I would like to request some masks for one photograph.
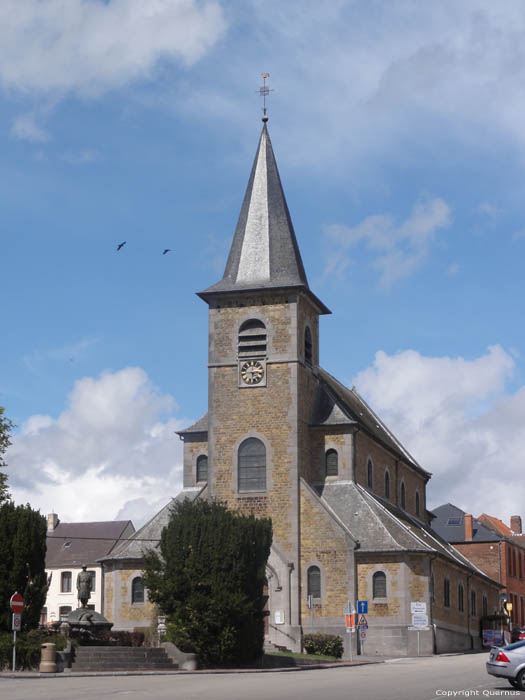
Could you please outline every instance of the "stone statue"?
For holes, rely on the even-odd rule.
[[[88,601],[90,597],[92,588],[92,580],[91,573],[87,572],[87,568],[86,565],[82,565],[82,571],[78,574],[77,581],[77,588],[78,594],[77,596],[82,608],[87,608]]]

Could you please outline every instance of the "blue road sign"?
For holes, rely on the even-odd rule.
[[[368,614],[368,601],[366,600],[358,600],[357,603],[357,613],[360,614]]]

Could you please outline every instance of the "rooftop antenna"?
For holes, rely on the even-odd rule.
[[[266,102],[266,98],[273,89],[270,89],[266,84],[266,80],[270,77],[270,73],[267,72],[260,75],[263,79],[263,86],[260,87],[258,91],[263,98],[263,113],[262,122],[268,122]]]

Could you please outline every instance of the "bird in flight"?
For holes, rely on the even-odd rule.
[[[125,245],[127,241],[125,241],[123,242],[119,244],[118,244],[117,248],[117,252],[120,251],[121,248]]]
[[[164,255],[168,253],[169,252],[171,252],[171,249],[164,249],[162,254]]]

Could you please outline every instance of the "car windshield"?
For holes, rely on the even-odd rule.
[[[517,642],[503,647],[504,650],[512,650],[517,649],[523,647],[525,647],[525,640]]]

